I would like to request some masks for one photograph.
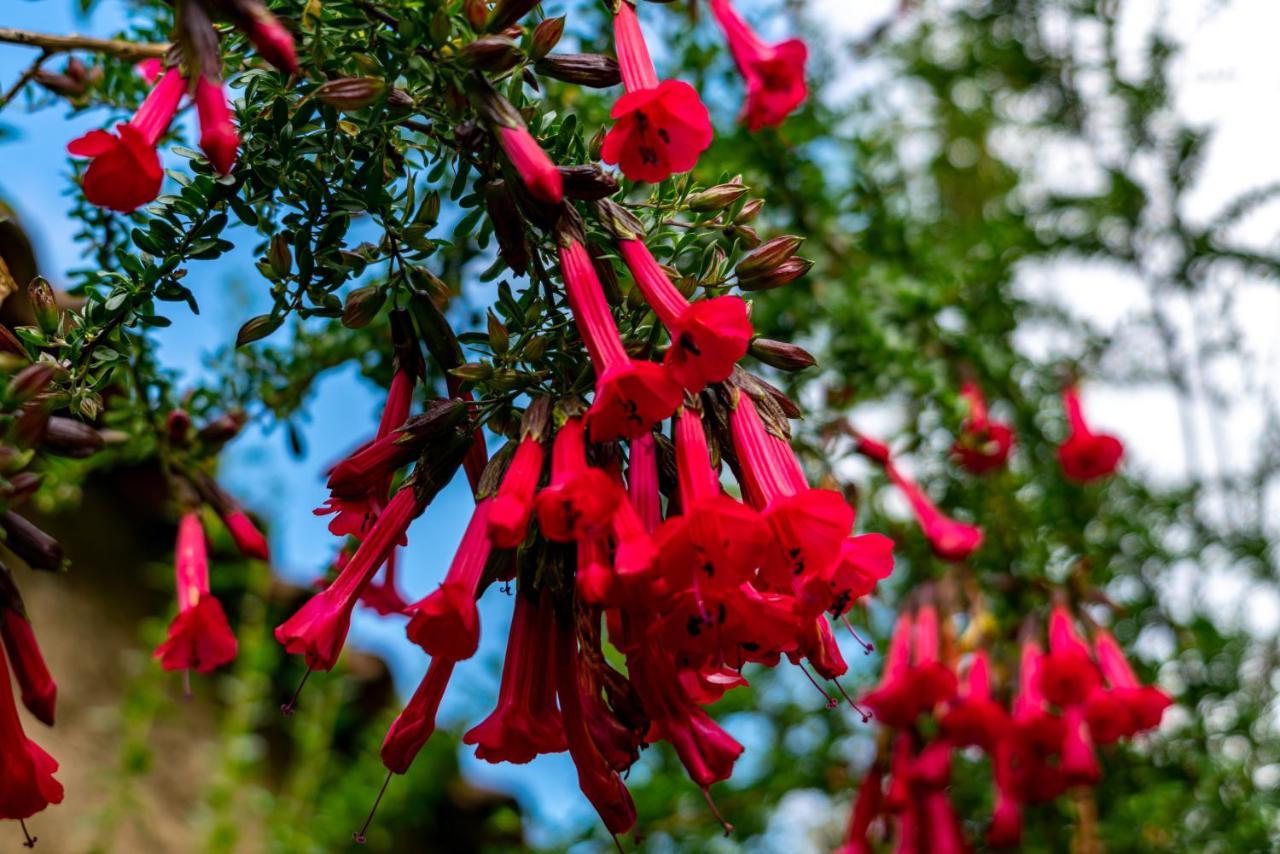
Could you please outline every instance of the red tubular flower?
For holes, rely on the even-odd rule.
[[[606,163],[618,165],[629,180],[655,183],[693,168],[700,154],[710,145],[713,135],[709,115],[696,90],[688,84],[677,80],[659,81],[647,49],[635,10],[629,0],[618,0],[614,19],[615,47],[626,92],[615,104],[610,114],[615,123],[605,136],[601,157]]]
[[[916,698],[920,711],[927,711],[955,696],[957,688],[957,681],[954,673],[939,660],[939,634],[937,609],[933,604],[927,603],[920,606],[917,610],[913,636],[913,658],[908,678],[912,693]]]
[[[373,610],[380,616],[386,616],[392,614],[403,614],[408,607],[408,603],[400,595],[396,581],[398,549],[393,549],[387,558],[380,577],[375,576],[359,595],[359,603]]]
[[[894,542],[882,534],[870,533],[846,538],[842,544],[837,561],[818,579],[825,587],[823,595],[828,603],[827,610],[837,617],[845,613],[858,599],[874,592],[879,581],[886,579],[892,574],[894,563],[893,552]]]
[[[240,507],[236,507],[224,515],[222,519],[240,552],[246,557],[259,560],[266,561],[270,558],[267,540],[248,515]]]
[[[0,656],[0,819],[19,820],[28,818],[52,804],[62,803],[63,787],[52,775],[58,770],[58,763],[24,733],[13,696],[8,669],[3,656]]]
[[[1041,692],[1048,702],[1064,708],[1084,703],[1092,689],[1099,684],[1099,673],[1089,653],[1088,646],[1077,634],[1072,617],[1064,605],[1055,605],[1051,612],[1049,623],[1049,652],[1042,661],[1039,686]]]
[[[82,180],[86,197],[92,204],[127,214],[155,199],[159,195],[163,174],[155,146],[171,123],[186,88],[184,79],[176,69],[170,69],[161,75],[131,120],[117,126],[117,136],[103,130],[93,130],[68,144],[67,150],[72,155],[92,158]]]
[[[222,175],[229,174],[235,162],[240,141],[221,81],[200,75],[196,82],[194,96],[200,127],[200,146],[217,172]]]
[[[983,540],[983,532],[979,527],[962,523],[947,516],[936,507],[918,485],[900,472],[892,462],[887,462],[884,467],[890,479],[906,496],[926,538],[935,554],[941,559],[954,562],[963,561],[979,548]]]
[[[682,391],[664,366],[648,361],[632,359],[627,354],[590,258],[582,244],[571,237],[567,244],[560,247],[559,254],[567,297],[576,325],[590,356],[597,378],[595,399],[585,418],[593,441],[607,441],[618,438],[633,438],[651,431],[654,425],[672,414],[681,400]]]
[[[873,765],[867,772],[859,787],[858,794],[851,813],[845,843],[837,850],[836,854],[873,854],[873,850],[867,837],[872,823],[881,812],[883,807],[882,781],[883,775],[878,765]]]
[[[1058,447],[1059,461],[1064,474],[1071,480],[1087,482],[1111,475],[1117,468],[1124,452],[1123,444],[1116,437],[1091,431],[1084,419],[1078,389],[1070,385],[1062,393],[1063,405],[1067,415],[1069,426],[1068,438]]]
[[[454,558],[440,587],[407,608],[405,612],[410,618],[406,631],[408,638],[432,656],[463,660],[474,655],[479,643],[479,615],[475,604],[481,578],[492,547],[487,534],[487,516],[493,500],[489,498],[477,504]]]
[[[1094,646],[1100,671],[1109,688],[1094,687],[1086,702],[1086,715],[1092,735],[1098,744],[1106,744],[1158,726],[1165,710],[1172,702],[1171,698],[1157,687],[1141,685],[1119,645],[1108,630],[1100,628],[1094,632]]]
[[[410,523],[421,513],[423,506],[416,498],[414,484],[408,484],[399,490],[376,520],[354,555],[331,584],[320,593],[314,596],[293,616],[275,629],[275,637],[290,654],[304,655],[309,669],[327,671],[334,666],[345,642],[353,609],[360,595],[395,547],[404,537]]]
[[[293,37],[274,16],[260,3],[243,0],[234,0],[232,7],[236,26],[244,32],[261,56],[279,70],[294,74],[299,74]]]
[[[606,531],[620,497],[614,483],[602,470],[588,465],[585,450],[585,426],[582,418],[574,417],[567,420],[556,433],[553,446],[550,484],[538,493],[535,502],[541,533],[553,542],[568,542],[600,536]]]
[[[973,655],[960,690],[958,701],[952,704],[940,722],[941,730],[945,737],[958,747],[974,745],[982,748],[989,753],[994,753],[995,746],[1007,731],[1009,721],[1003,707],[991,698],[989,679],[989,660],[985,650],[979,649]]]
[[[749,583],[732,590],[717,591],[714,595],[700,595],[692,589],[684,589],[675,595],[653,627],[654,641],[677,651],[682,666],[723,665],[738,668],[748,661],[775,663],[782,654],[797,649],[802,619],[795,613],[793,597],[761,592]]]
[[[413,761],[434,732],[439,705],[454,669],[455,661],[437,657],[432,659],[426,674],[408,703],[391,725],[380,751],[380,757],[384,766],[393,773],[402,774],[407,772]]]
[[[197,513],[187,512],[180,521],[175,552],[175,573],[179,612],[170,624],[167,639],[153,654],[165,670],[193,670],[206,674],[235,659],[237,652],[237,641],[229,626],[221,604],[210,594],[208,559],[203,529]]]
[[[512,127],[503,126],[498,129],[499,142],[504,152],[531,195],[536,199],[548,204],[559,204],[563,198],[563,179],[555,165],[523,124]]]
[[[830,624],[824,616],[806,622],[804,629],[798,638],[799,644],[797,651],[787,654],[793,663],[798,663],[801,657],[806,658],[823,679],[834,680],[846,673],[849,668],[839,648]]]
[[[0,602],[0,636],[21,692],[22,703],[38,720],[49,726],[54,725],[57,687],[46,665],[31,625],[22,610],[20,602]]]
[[[1025,639],[1020,652],[1020,659],[1018,692],[1014,698],[1012,710],[1012,722],[1020,737],[1021,742],[1035,757],[1042,758],[1058,752],[1063,738],[1063,721],[1047,711],[1041,688],[1041,673],[1044,656],[1038,643]]]
[[[700,392],[707,384],[725,380],[748,349],[753,332],[744,300],[736,296],[716,297],[691,304],[676,288],[643,242],[639,238],[619,240],[618,247],[639,289],[670,335],[672,343],[665,358],[665,365],[680,384],[691,393]]]
[[[996,791],[992,820],[987,832],[986,839],[988,845],[997,848],[1019,846],[1021,841],[1023,821],[1022,806],[1016,787],[1015,771],[1013,765],[1017,747],[1007,735],[994,744],[992,757],[994,782]]]
[[[930,788],[923,794],[921,807],[925,818],[924,825],[927,829],[927,836],[923,850],[936,854],[963,854],[968,850],[959,823],[945,789],[937,788]]]
[[[721,589],[735,587],[750,579],[758,564],[761,551],[766,547],[768,534],[757,512],[724,494],[709,459],[709,446],[698,411],[686,408],[679,413],[676,423],[675,447],[681,514],[670,518],[661,526],[655,538],[659,574],[675,587],[682,588],[692,584]]]
[[[554,613],[545,593],[529,595],[517,590],[514,613],[505,656],[497,706],[487,718],[464,735],[463,743],[477,745],[476,757],[488,762],[528,763],[537,755],[566,750],[564,727],[555,703]]]
[[[952,447],[953,454],[961,467],[973,474],[983,474],[1004,467],[1007,462],[1014,440],[1013,430],[1006,424],[990,420],[985,399],[980,388],[974,382],[965,382],[960,392],[969,404],[969,414],[962,425],[961,433]]]
[[[950,781],[953,746],[945,740],[936,739],[926,743],[913,758],[910,765],[910,778],[913,785],[920,789],[927,789],[944,790]]]
[[[541,441],[530,435],[526,435],[521,438],[493,501],[488,518],[488,534],[495,548],[513,549],[525,540],[529,520],[534,510],[534,497],[541,474],[545,455]]]
[[[911,641],[914,625],[913,615],[908,611],[904,611],[898,616],[885,657],[882,677],[878,685],[864,696],[863,701],[872,711],[878,720],[887,727],[900,728],[909,726],[918,714],[919,707],[908,677],[911,663]]]
[[[806,99],[807,92],[804,76],[807,48],[803,41],[794,38],[774,45],[766,44],[746,23],[728,0],[710,0],[711,9],[726,37],[730,51],[747,86],[746,100],[738,120],[751,131],[779,124]]]
[[[839,557],[841,547],[853,524],[855,514],[842,495],[831,490],[809,488],[797,459],[787,443],[767,431],[749,395],[740,392],[730,418],[732,441],[744,475],[743,490],[765,516],[773,537],[761,571],[760,579],[774,589],[802,590],[815,577],[821,577]],[[818,601],[815,614],[830,604]]]
[[[646,433],[632,440],[629,445],[630,453],[628,464],[628,488],[630,500],[645,530],[651,533],[656,530],[662,521],[661,512],[661,501],[656,444],[652,433]]]
[[[1101,771],[1083,707],[1073,706],[1066,709],[1063,714],[1065,728],[1060,767],[1068,785],[1094,785],[1101,779]]]
[[[579,658],[576,638],[570,626],[557,620],[555,629],[556,641],[556,676],[557,690],[568,750],[577,770],[580,788],[599,814],[611,834],[625,833],[635,824],[636,814],[634,803],[621,777],[608,764],[593,740],[584,715],[579,677]]]

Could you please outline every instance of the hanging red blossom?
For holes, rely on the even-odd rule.
[[[953,454],[961,467],[974,474],[983,474],[1005,467],[1014,442],[1014,432],[1008,424],[995,421],[989,417],[986,400],[980,388],[970,380],[961,387],[961,395],[969,404],[969,413],[962,425],[961,432],[953,447]]]
[[[765,43],[747,24],[729,0],[710,0],[711,10],[725,35],[730,51],[747,87],[746,98],[739,119],[750,131],[781,124],[790,113],[803,103],[808,93],[804,77],[808,49],[802,40],[791,39],[772,45]]]
[[[166,641],[155,651],[154,656],[165,670],[193,670],[199,673],[209,673],[235,659],[237,652],[237,641],[229,626],[221,604],[210,592],[207,550],[202,526],[197,513],[188,511],[180,521],[175,552],[175,573],[179,612],[170,624]]]
[[[200,128],[200,146],[214,168],[221,175],[229,174],[235,162],[240,140],[235,126],[232,121],[232,115],[221,81],[209,78],[202,74],[196,78],[194,97]]]
[[[1065,606],[1058,604],[1051,610],[1049,624],[1049,651],[1040,662],[1039,689],[1049,703],[1065,708],[1078,705],[1085,702],[1091,690],[1099,684],[1100,678],[1097,668],[1090,656],[1088,646],[1077,634],[1072,616]]]
[[[983,540],[983,533],[980,527],[960,522],[946,515],[933,504],[921,487],[902,473],[894,463],[890,462],[884,466],[891,481],[900,488],[907,498],[926,538],[935,554],[942,559],[955,562],[963,561],[979,548]]]
[[[1109,476],[1115,472],[1124,453],[1123,444],[1114,436],[1093,432],[1085,422],[1078,390],[1074,385],[1063,390],[1062,398],[1068,421],[1069,431],[1067,438],[1058,448],[1058,457],[1063,473],[1072,480],[1086,482]]]
[[[9,673],[4,657],[0,655],[0,819],[19,820],[28,818],[50,805],[63,802],[63,786],[52,776],[58,769],[58,763],[24,733],[13,696]]]
[[[454,669],[455,661],[438,657],[432,659],[426,674],[408,703],[392,723],[381,747],[380,757],[386,769],[397,774],[406,773],[416,756],[434,733],[439,706]]]
[[[49,726],[54,725],[56,704],[57,686],[48,669],[31,625],[21,607],[21,601],[0,602],[0,637],[21,692],[22,703],[36,719]]]
[[[493,499],[487,498],[477,504],[452,562],[440,587],[408,607],[405,612],[411,618],[405,630],[408,638],[433,656],[444,657],[459,661],[473,656],[479,644],[479,615],[475,603],[482,574],[492,546],[487,533],[487,518]]]

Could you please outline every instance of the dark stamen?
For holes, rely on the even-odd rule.
[[[25,838],[23,846],[33,850],[39,838],[31,836],[28,830],[24,820],[20,819],[19,821],[21,829]]]
[[[845,690],[838,680],[832,680],[835,684],[840,693],[849,704],[861,717],[863,723],[868,723],[871,718],[871,714],[856,703]]]
[[[281,706],[281,711],[286,717],[290,717],[296,712],[297,702],[301,692],[313,670],[309,667],[288,702]]]
[[[874,643],[864,640],[858,633],[846,615],[842,615],[842,619],[845,625],[854,638],[857,643],[863,647],[865,655],[870,655],[875,649]]]
[[[391,780],[392,772],[388,771],[374,802],[369,814],[360,830],[352,834],[354,841],[358,844],[364,845],[366,841],[366,833],[371,823]]]
[[[191,701],[194,696],[191,683],[190,670],[187,669],[183,671],[183,699],[186,701]]]
[[[724,836],[728,837],[732,834],[734,829],[733,825],[726,821],[719,811],[712,798],[709,791],[709,787],[703,787],[702,792],[708,807],[717,821],[721,824],[724,829]]]
[[[624,850],[616,834],[611,831],[610,834],[619,854],[624,854]]]
[[[822,694],[827,703],[827,709],[835,708],[839,703],[826,692],[814,677],[804,666],[802,662],[797,662],[797,665],[816,689]]]

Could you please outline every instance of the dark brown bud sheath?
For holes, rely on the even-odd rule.
[[[743,225],[755,219],[762,209],[765,203],[763,199],[756,198],[746,202],[738,214],[734,219],[734,224]]]
[[[485,26],[485,31],[491,33],[499,32],[516,23],[520,20],[539,4],[540,0],[496,0]]]
[[[64,567],[64,555],[61,545],[54,539],[23,517],[12,511],[7,511],[0,515],[0,526],[5,532],[5,545],[33,569],[43,571],[61,571]]]
[[[535,68],[537,73],[564,82],[594,88],[608,88],[621,83],[621,73],[617,62],[613,58],[597,54],[551,54],[537,61]]]
[[[342,318],[343,326],[353,329],[358,329],[367,326],[376,316],[386,301],[386,291],[378,284],[357,288],[349,292],[344,304]]]
[[[237,410],[224,414],[209,422],[199,430],[197,435],[200,441],[213,445],[220,445],[235,437],[243,427],[247,420],[247,416],[244,412]]]
[[[816,360],[809,352],[795,344],[761,337],[757,337],[750,344],[749,353],[764,363],[781,370],[792,372],[803,370],[816,364]]]
[[[28,471],[17,474],[10,478],[4,488],[3,493],[4,498],[12,504],[20,503],[31,496],[43,480],[43,474]]]
[[[773,269],[757,276],[753,276],[746,278],[739,276],[739,285],[743,290],[754,291],[768,290],[785,285],[806,274],[813,265],[814,261],[799,257],[791,257]]]
[[[285,277],[290,273],[292,266],[292,257],[288,237],[284,234],[279,232],[271,236],[268,254],[268,261],[272,271],[279,277]]]
[[[183,409],[174,409],[169,412],[166,421],[166,427],[169,443],[174,446],[185,447],[189,442],[192,421],[188,412]]]
[[[33,310],[38,325],[45,335],[54,335],[58,329],[60,318],[60,313],[53,290],[47,281],[42,277],[38,276],[28,285],[27,295]]]
[[[44,391],[52,380],[54,372],[53,366],[43,361],[26,367],[17,373],[9,382],[6,393],[6,398],[10,404],[16,405],[28,400]]]
[[[0,353],[5,353],[27,358],[27,354],[21,342],[12,331],[5,326],[0,325]]]
[[[564,195],[574,200],[593,201],[605,198],[614,194],[619,186],[617,180],[593,163],[571,166],[562,166],[558,167],[563,180]]]
[[[500,179],[485,184],[486,209],[493,227],[501,258],[508,268],[520,275],[524,275],[527,271],[529,259],[529,248],[523,220],[519,213],[515,202],[505,182]]]
[[[547,56],[560,40],[563,34],[565,22],[565,16],[542,20],[537,26],[531,38],[530,56],[535,62]]]
[[[42,446],[48,451],[56,455],[77,459],[89,457],[104,447],[105,442],[101,434],[91,426],[70,418],[55,416],[49,418],[42,440]]]
[[[794,255],[804,238],[792,235],[784,235],[770,239],[737,264],[736,271],[739,277],[751,277],[772,270]]]
[[[487,35],[479,38],[463,47],[459,53],[459,59],[466,67],[481,71],[498,72],[507,70],[514,66],[519,59],[520,51],[515,42],[505,36],[495,35]]]
[[[691,210],[697,212],[715,212],[720,211],[730,206],[748,192],[749,188],[741,184],[736,178],[734,182],[718,185],[690,195],[686,199],[686,206]]]
[[[393,86],[388,90],[387,104],[392,107],[404,109],[409,109],[414,107],[416,103],[412,96],[404,90]]]
[[[409,311],[395,307],[389,314],[389,319],[394,356],[394,363],[396,370],[402,371],[415,378],[425,377],[425,365],[416,332]]]
[[[352,77],[330,80],[322,84],[315,90],[314,95],[324,103],[346,113],[355,112],[372,104],[382,95],[387,85],[380,79],[365,77]]]

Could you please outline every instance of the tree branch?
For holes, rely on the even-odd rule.
[[[124,59],[141,59],[164,56],[171,46],[167,43],[147,44],[115,39],[103,39],[77,35],[65,35],[47,34],[7,27],[0,27],[0,42],[41,48],[49,54],[78,50],[83,50],[115,56]]]

